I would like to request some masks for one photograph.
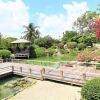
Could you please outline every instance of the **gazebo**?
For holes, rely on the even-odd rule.
[[[16,57],[28,57],[29,59],[29,48],[27,47],[25,47],[29,45],[30,45],[30,41],[24,39],[20,39],[16,40],[10,43],[17,46],[15,50],[14,49],[13,53],[15,56]],[[21,49],[19,48],[20,44],[25,44],[25,46],[23,49]]]

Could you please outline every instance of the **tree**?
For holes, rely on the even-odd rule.
[[[1,39],[0,49],[7,49],[11,48],[11,42],[16,40],[16,38],[10,37],[6,38],[1,38]],[[12,44],[12,46],[13,46],[13,45]]]
[[[49,48],[53,45],[54,39],[48,35],[44,37],[44,38],[46,42],[46,43],[45,47],[48,48]]]
[[[46,40],[43,38],[39,38],[35,39],[34,43],[39,46],[42,47],[46,47]]]
[[[91,23],[89,27],[91,28],[89,29],[94,29],[96,32],[96,36],[99,40],[100,38],[100,18],[99,15],[97,19],[96,17],[96,21],[93,23]]]
[[[32,42],[35,42],[33,41],[37,38],[39,38],[40,33],[38,29],[36,29],[40,26],[36,26],[32,23],[28,23],[30,24],[27,26],[24,25],[24,26],[26,29],[26,31],[24,31],[25,35],[24,34],[24,38]]]
[[[66,43],[67,41],[71,41],[73,38],[74,37],[78,35],[78,33],[74,31],[65,31],[63,34],[62,41]]]
[[[0,32],[0,43],[1,45],[2,34]]]
[[[89,24],[92,24],[90,23],[95,22],[95,16],[99,15],[96,13],[98,12],[92,11],[88,11],[86,12],[82,15],[83,16],[78,17],[76,21],[75,21],[73,25],[73,29],[78,30],[78,31],[80,34],[84,34],[85,32],[89,32],[94,31],[89,29]]]
[[[42,47],[46,48],[50,48],[53,44],[54,40],[51,38],[53,37],[51,37],[48,35],[43,38],[39,38],[35,39],[34,43],[39,46]]]

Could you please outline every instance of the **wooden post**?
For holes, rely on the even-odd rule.
[[[30,74],[32,74],[32,69],[30,67],[29,72],[30,70]]]
[[[60,71],[61,75],[61,76],[62,81],[64,77],[63,76],[63,71]]]
[[[94,70],[96,73],[96,64],[94,64]]]
[[[20,72],[22,72],[22,67],[20,67]]]
[[[42,71],[44,75],[45,73],[45,68],[42,68]]]
[[[14,72],[14,66],[12,66],[12,72]]]
[[[41,80],[44,80],[44,76],[45,70],[43,67],[40,71],[41,75]]]
[[[83,73],[83,80],[86,81],[86,73]]]

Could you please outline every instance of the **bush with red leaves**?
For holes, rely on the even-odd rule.
[[[96,31],[96,36],[99,40],[100,38],[100,20],[97,21],[93,23],[89,26],[91,30],[92,29],[95,29]]]

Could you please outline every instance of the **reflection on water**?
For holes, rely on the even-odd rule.
[[[6,77],[0,78],[0,100],[8,96],[13,94],[20,89],[20,87],[8,88],[5,87],[6,84],[11,83],[11,82],[17,80],[15,79],[19,79],[23,77],[15,75],[11,75]]]

